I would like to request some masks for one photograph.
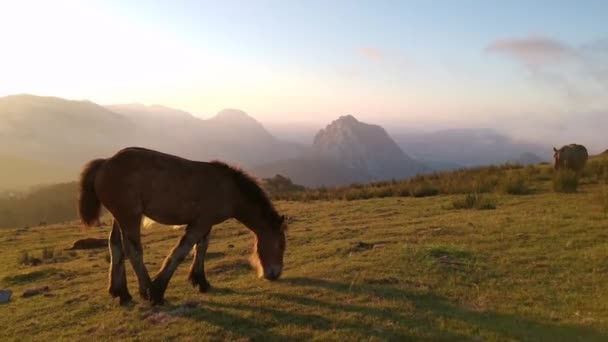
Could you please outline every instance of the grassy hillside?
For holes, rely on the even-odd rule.
[[[570,175],[569,172],[556,173],[550,164],[544,164],[525,166],[513,164],[472,168],[421,175],[405,180],[398,180],[377,182],[336,187],[323,187],[306,191],[282,192],[273,194],[275,199],[300,201],[323,200],[351,200],[392,197],[423,197],[441,195],[480,193],[498,193],[521,194],[538,193],[546,191],[552,188],[552,183],[557,182],[556,178],[564,175],[577,178],[581,183],[597,184],[608,181],[608,155],[599,155],[591,158],[583,172],[579,175]]]
[[[77,238],[107,236],[109,227],[83,229],[77,223],[52,226],[0,230],[0,287],[16,292],[12,303],[0,305],[3,322],[0,340],[34,339],[157,340],[363,340],[604,341],[608,339],[608,273],[607,217],[608,187],[588,177],[583,180],[576,194],[553,193],[550,179],[530,183],[533,190],[523,197],[498,191],[490,194],[495,210],[453,209],[464,196],[460,194],[425,197],[393,197],[362,200],[278,201],[278,208],[291,217],[284,277],[276,282],[259,281],[246,264],[252,237],[242,225],[230,221],[214,229],[207,261],[208,278],[214,287],[208,294],[198,294],[186,281],[189,259],[179,269],[167,290],[167,305],[153,308],[140,300],[125,309],[107,295],[107,251],[63,251]],[[154,272],[182,232],[155,225],[144,231],[145,258],[150,271]],[[25,266],[18,263],[24,252],[44,260],[41,266]],[[20,298],[23,290],[48,285],[50,292],[29,298]],[[130,292],[137,293],[134,274],[128,266]]]

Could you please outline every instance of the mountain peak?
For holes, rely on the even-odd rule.
[[[345,115],[334,121],[316,134],[313,144],[313,151],[320,156],[338,161],[345,166],[354,169],[360,169],[378,179],[395,178],[401,178],[413,175],[421,170],[421,166],[404,153],[382,127],[358,121],[353,115]]]
[[[255,120],[245,112],[241,110],[237,109],[227,108],[218,112],[214,118],[220,120],[224,121],[247,120]]]
[[[336,120],[333,122],[336,122],[348,124],[355,124],[360,123],[353,115],[347,114],[349,115],[345,115],[341,116]]]

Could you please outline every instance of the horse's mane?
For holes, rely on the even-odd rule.
[[[258,183],[256,179],[245,171],[237,167],[229,165],[221,161],[213,161],[210,163],[225,170],[229,173],[236,184],[246,198],[255,203],[261,204],[265,215],[273,215],[273,218],[278,217],[278,214],[267,194]]]

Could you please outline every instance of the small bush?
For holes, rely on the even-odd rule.
[[[439,190],[428,183],[421,183],[416,186],[412,189],[411,194],[414,197],[424,197],[435,196],[439,194]]]
[[[35,266],[41,264],[42,260],[38,258],[34,257],[27,251],[23,251],[19,253],[18,260],[17,259],[18,264],[23,265]]]
[[[28,252],[26,251],[21,251],[18,257],[18,264],[22,265],[26,265],[29,264],[30,256]]]
[[[528,186],[526,181],[523,176],[519,175],[508,175],[504,180],[501,185],[501,190],[505,193],[513,195],[524,195],[530,193],[530,189]]]
[[[569,170],[561,170],[554,175],[553,182],[553,190],[557,192],[568,193],[572,193],[577,192],[578,187],[579,183],[579,178],[576,172]]]
[[[42,249],[42,259],[45,260],[53,259],[54,257],[54,251],[52,248],[46,247]]]
[[[462,199],[455,200],[451,203],[454,209],[470,209],[487,210],[491,210],[496,209],[496,205],[494,201],[483,195],[474,193],[475,194],[468,194]]]
[[[608,185],[605,181],[602,185],[602,187],[598,197],[598,201],[600,205],[604,215],[604,217],[608,217]]]

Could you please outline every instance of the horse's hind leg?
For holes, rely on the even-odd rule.
[[[178,266],[185,258],[192,249],[195,244],[202,240],[203,237],[209,232],[211,227],[210,225],[194,224],[189,224],[186,228],[185,234],[181,237],[179,241],[165,260],[160,270],[155,277],[152,288],[154,292],[152,294],[152,301],[155,303],[162,303],[164,300],[164,294],[171,277]]]
[[[208,291],[210,287],[210,285],[206,278],[204,266],[204,261],[208,246],[209,245],[210,231],[203,237],[203,239],[196,244],[195,252],[195,256],[192,263],[190,270],[188,278],[194,287],[198,285],[200,293],[204,293]]]
[[[151,296],[151,280],[143,260],[143,248],[141,242],[141,216],[137,218],[119,220],[120,227],[121,227],[122,241],[127,257],[128,256],[134,270],[138,279],[140,296],[144,299],[149,300]]]
[[[131,301],[132,298],[127,287],[124,253],[121,237],[120,228],[117,221],[114,219],[112,230],[109,237],[109,249],[111,257],[111,262],[109,274],[109,292],[112,297],[120,297],[120,304],[123,305]]]

